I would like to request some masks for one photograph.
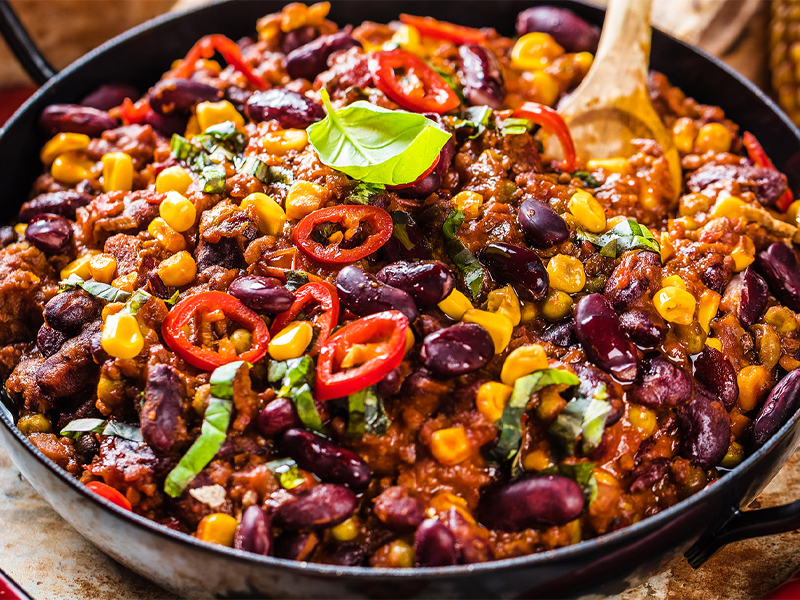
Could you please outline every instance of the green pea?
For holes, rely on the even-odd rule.
[[[17,424],[18,429],[26,436],[35,433],[48,433],[52,432],[52,426],[50,420],[45,417],[44,415],[36,413],[23,416],[19,420]]]

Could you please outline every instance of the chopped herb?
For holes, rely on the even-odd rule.
[[[140,427],[123,423],[116,421],[100,419],[78,419],[70,422],[61,430],[60,435],[78,439],[82,433],[86,433],[90,432],[108,436],[114,436],[137,442],[142,442],[143,440]]]
[[[587,502],[590,503],[594,500],[597,494],[597,483],[593,471],[596,463],[588,462],[582,462],[573,464],[561,464],[544,470],[539,473],[546,474],[561,475],[572,479],[582,487]]]
[[[75,274],[73,274],[67,279],[59,282],[59,291],[61,292],[72,289],[81,288],[91,295],[110,302],[126,302],[131,298],[131,294],[127,292],[106,284],[94,281],[85,282],[82,278]]]
[[[152,295],[142,290],[137,290],[128,300],[124,309],[125,311],[135,315],[152,297]]]
[[[228,121],[208,127],[198,138],[210,138],[219,144],[223,144],[229,148],[232,152],[240,153],[244,150],[247,144],[247,138],[245,134],[236,128],[235,123],[231,121]]]
[[[376,393],[374,385],[352,394],[348,398],[349,416],[347,430],[347,436],[354,439],[361,439],[366,432],[377,435],[384,435],[391,423],[385,412],[382,400]]]
[[[324,429],[321,418],[317,409],[312,391],[314,383],[315,367],[313,359],[308,356],[298,358],[285,361],[285,370],[281,379],[281,386],[278,392],[278,396],[291,399],[295,404],[299,417],[306,427],[324,434]],[[277,370],[272,373],[272,363],[277,361],[271,361],[268,373],[268,379],[275,375],[280,367],[273,367]]]
[[[295,461],[290,458],[283,458],[266,463],[266,467],[274,474],[283,488],[289,490],[297,487],[305,482],[305,478],[301,474]]]
[[[499,123],[500,133],[503,135],[519,135],[528,132],[532,126],[532,124],[529,120],[520,118],[508,118]]]
[[[465,217],[464,212],[453,208],[447,217],[442,227],[445,250],[461,272],[473,300],[477,298],[484,280],[485,270],[477,259],[456,235]]]
[[[463,92],[463,88],[456,74],[443,70],[429,62],[426,61],[429,66],[440,75],[440,76],[445,82],[455,93],[463,105],[467,103],[467,102]]]
[[[583,230],[578,230],[578,237],[600,247],[599,254],[611,258],[617,258],[627,251],[634,250],[647,250],[660,253],[660,243],[647,228],[632,219],[626,219],[604,234],[600,235],[590,233]]]
[[[294,292],[302,286],[309,282],[309,277],[306,272],[297,270],[285,270],[286,282],[285,287],[291,291]]]
[[[382,184],[369,183],[358,181],[347,199],[348,204],[368,205],[372,197],[385,191],[385,186]]]
[[[202,191],[206,193],[220,194],[225,192],[226,172],[225,167],[221,165],[215,165],[211,164],[203,168],[201,172]]]
[[[349,395],[348,400],[348,412],[347,437],[353,439],[361,439],[366,431],[365,416],[365,402],[367,390],[366,388]]]
[[[461,112],[458,118],[455,119],[453,126],[457,133],[466,133],[469,140],[475,139],[486,130],[489,125],[489,120],[492,114],[492,109],[487,106],[475,106],[467,109]]]
[[[586,171],[579,171],[572,173],[573,177],[580,179],[586,187],[591,188],[596,188],[600,186],[600,184],[594,176],[590,172]]]
[[[573,457],[579,438],[581,441],[581,451],[584,455],[588,454],[597,447],[602,439],[606,419],[611,410],[611,404],[607,401],[608,395],[604,384],[596,387],[590,398],[579,394],[574,400],[569,402],[549,428],[549,432],[567,454]]]
[[[178,134],[173,134],[170,143],[170,152],[177,159],[188,163],[192,161],[201,150],[190,141]]]

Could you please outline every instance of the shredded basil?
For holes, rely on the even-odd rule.
[[[208,127],[201,135],[197,136],[199,142],[204,145],[206,140],[213,140],[214,144],[223,144],[229,148],[232,152],[239,153],[243,152],[247,144],[247,139],[246,135],[237,129],[234,122],[229,121],[228,121]]]
[[[74,273],[67,279],[59,282],[59,292],[77,288],[81,288],[91,295],[110,302],[126,302],[131,298],[131,294],[127,292],[106,284],[94,281],[85,281],[80,277]]]
[[[457,236],[458,231],[465,218],[464,212],[454,208],[447,217],[442,227],[445,250],[462,274],[465,283],[474,301],[477,297],[482,287],[485,274],[485,269],[476,258]]]
[[[600,184],[594,176],[590,172],[586,171],[579,171],[572,173],[573,177],[580,179],[586,187],[591,188],[596,188],[600,186]]]
[[[597,494],[597,483],[593,471],[596,463],[588,462],[581,462],[573,464],[564,464],[562,463],[539,472],[543,474],[561,475],[572,479],[582,487],[587,502],[590,503],[594,500]]]
[[[212,164],[202,168],[201,177],[202,191],[206,193],[220,194],[225,192],[226,173],[225,166]]]
[[[82,433],[95,433],[108,436],[114,436],[129,440],[136,442],[143,442],[143,439],[140,427],[123,423],[116,421],[100,419],[78,419],[70,422],[61,430],[60,435],[78,439]]]
[[[297,270],[287,270],[285,273],[287,281],[285,287],[291,291],[294,292],[301,287],[309,282],[309,277],[306,272]]]
[[[508,118],[499,123],[500,133],[503,135],[519,135],[528,132],[532,126],[532,124],[530,120],[519,118]]]
[[[286,367],[272,366],[276,361],[271,361],[268,370],[268,379],[272,380],[282,369],[283,373],[280,380],[281,386],[278,392],[278,396],[291,399],[295,405],[299,416],[304,425],[310,429],[324,433],[324,429],[321,418],[317,409],[312,391],[314,383],[315,367],[313,359],[307,355],[299,358],[284,361]]]
[[[578,440],[580,439],[580,449],[584,455],[588,454],[597,447],[602,439],[606,419],[611,410],[611,404],[607,401],[608,395],[604,385],[598,385],[590,397],[579,395],[573,400],[569,402],[563,411],[550,426],[549,433],[566,453],[571,456],[575,454]]]
[[[626,219],[604,234],[598,235],[582,230],[578,230],[578,237],[600,247],[599,254],[611,258],[617,258],[627,251],[634,250],[647,250],[660,253],[660,243],[646,227],[631,219]]]
[[[458,134],[466,133],[466,138],[471,140],[475,139],[483,133],[489,126],[489,120],[493,112],[491,108],[487,106],[474,106],[462,111],[459,116],[455,120],[453,126]]]
[[[467,102],[463,92],[463,88],[456,74],[448,72],[438,67],[427,61],[426,62],[437,73],[454,92],[460,100],[462,104],[466,104]]]
[[[348,396],[348,412],[347,437],[353,439],[361,439],[366,431],[365,416],[365,402],[367,389],[363,389]]]
[[[177,159],[189,163],[195,158],[200,151],[200,149],[184,137],[178,134],[173,134],[170,143],[170,153]]]
[[[374,385],[352,394],[348,398],[348,405],[349,413],[347,431],[347,436],[354,439],[361,439],[366,432],[377,435],[384,435],[392,423],[386,414],[381,397],[377,395]]]
[[[305,482],[305,479],[300,472],[296,462],[290,458],[285,458],[267,462],[266,466],[276,477],[280,485],[285,489],[290,490],[297,487]]]
[[[347,199],[348,204],[368,205],[373,196],[374,196],[385,191],[385,186],[381,184],[368,183],[360,181],[356,183],[356,184]]]

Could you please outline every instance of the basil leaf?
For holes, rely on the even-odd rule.
[[[587,502],[590,503],[594,500],[597,494],[597,483],[593,471],[596,463],[588,462],[582,462],[573,464],[560,464],[550,468],[540,471],[541,474],[546,474],[561,475],[572,479],[582,487]]]
[[[400,110],[393,111],[360,100],[338,110],[333,109],[327,91],[323,88],[320,92],[328,113],[326,118],[308,127],[309,140],[317,152],[322,163],[343,172],[351,177],[365,182],[389,185],[399,185],[413,182],[433,164],[442,148],[451,136],[422,115]]]
[[[374,385],[352,394],[348,398],[348,405],[349,413],[347,431],[347,436],[354,439],[361,439],[366,432],[377,435],[384,435],[391,424],[391,420],[386,415],[382,400],[377,394]]]
[[[596,188],[600,186],[600,184],[594,176],[590,172],[586,171],[579,171],[572,173],[573,177],[580,179],[586,187],[591,188]]]
[[[142,290],[136,290],[127,302],[124,310],[134,315],[152,298],[152,295]]]
[[[142,435],[140,427],[123,423],[116,421],[107,421],[103,419],[78,419],[70,422],[59,432],[63,436],[67,436],[77,440],[82,433],[95,433],[110,436],[114,436],[137,442],[143,442]]]
[[[309,282],[309,277],[306,272],[297,270],[287,270],[285,273],[287,281],[285,287],[291,291],[294,292],[302,286]]]
[[[178,134],[173,134],[170,143],[170,153],[177,159],[189,163],[202,151],[190,141]]]
[[[233,386],[234,380],[242,365],[249,364],[244,361],[235,361],[214,369],[209,381],[211,388],[211,394],[219,398],[229,400],[233,400]]]
[[[499,123],[500,131],[501,135],[517,135],[527,133],[533,125],[530,120],[519,118],[508,118]]]
[[[455,93],[463,105],[464,104],[468,103],[464,95],[462,86],[456,75],[440,68],[427,61],[425,61],[445,82]]]
[[[276,476],[280,485],[285,489],[290,490],[297,487],[305,482],[305,478],[301,474],[295,461],[290,458],[283,458],[266,463],[266,467]]]
[[[475,106],[464,110],[454,122],[454,128],[458,134],[466,131],[468,140],[475,139],[486,130],[489,125],[489,120],[492,114],[492,109],[487,106]]]
[[[358,181],[347,199],[348,204],[368,205],[372,197],[385,191],[385,185],[380,184],[369,183]]]
[[[570,401],[549,428],[550,434],[568,455],[574,456],[578,439],[581,440],[581,452],[585,455],[596,449],[602,439],[606,419],[611,410],[611,404],[607,401],[608,395],[604,385],[598,385],[590,397],[578,395],[574,400]]]
[[[582,230],[578,230],[578,237],[600,247],[599,254],[611,258],[617,258],[626,252],[632,250],[647,250],[660,253],[660,243],[646,227],[631,219],[626,219],[601,236]]]
[[[270,360],[268,366],[267,377],[268,383],[277,383],[281,381],[286,373],[288,367],[286,361],[280,361]]]
[[[235,123],[231,121],[226,121],[207,128],[200,137],[206,137],[211,139],[218,143],[225,144],[232,152],[240,153],[244,150],[247,144],[247,136],[236,128]]]
[[[347,437],[353,439],[361,439],[366,431],[365,416],[365,401],[367,390],[366,388],[352,394],[348,398],[348,421],[346,433]]]
[[[291,399],[295,405],[301,420],[305,426],[318,432],[325,433],[321,418],[316,407],[312,391],[314,382],[315,366],[313,359],[307,355],[299,358],[285,361],[286,368],[281,380],[281,387],[278,392],[278,396]]]
[[[226,172],[224,166],[211,164],[202,168],[201,177],[202,191],[206,193],[221,194],[225,192]]]
[[[102,431],[102,435],[110,436],[114,436],[140,443],[144,441],[142,435],[141,428],[138,426],[127,424],[116,421],[108,421],[108,422]]]
[[[293,180],[293,176],[291,170],[281,167],[268,165],[255,156],[249,156],[240,161],[240,165],[237,170],[242,173],[250,174],[265,184],[290,184]]]
[[[295,390],[292,399],[296,406],[300,419],[306,427],[315,431],[324,433],[324,428],[318,411],[315,405],[312,389],[309,384],[305,384]]]
[[[67,279],[59,282],[59,293],[70,289],[81,288],[91,295],[110,302],[125,302],[131,298],[131,294],[127,292],[106,284],[94,281],[85,282],[82,278],[75,274],[73,274]]]
[[[469,290],[474,301],[480,292],[486,271],[477,259],[456,235],[465,217],[464,212],[453,208],[447,217],[442,227],[445,250],[461,272],[466,285]]]

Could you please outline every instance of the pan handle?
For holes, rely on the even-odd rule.
[[[39,51],[18,17],[6,0],[0,0],[0,32],[21,65],[28,74],[38,85],[42,85],[57,73]]]

